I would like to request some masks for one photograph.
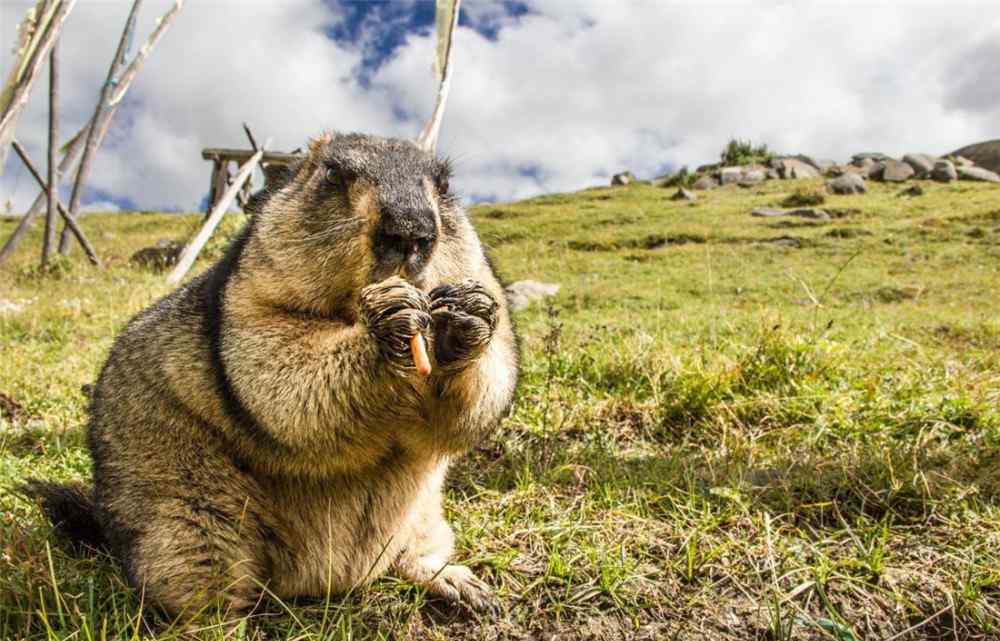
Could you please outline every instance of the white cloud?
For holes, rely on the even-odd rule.
[[[993,54],[1000,39],[1000,11],[993,2],[762,3],[687,3],[533,0],[529,14],[510,19],[493,0],[466,1],[473,23],[501,29],[493,41],[464,26],[458,33],[454,84],[441,138],[442,151],[457,159],[457,186],[468,194],[506,199],[604,182],[609,174],[627,167],[642,177],[668,166],[712,161],[729,136],[751,137],[780,150],[842,159],[859,150],[945,152],[971,142],[996,137],[1000,114]],[[105,192],[130,198],[139,208],[195,207],[207,189],[208,165],[199,158],[202,146],[244,146],[240,122],[249,120],[259,138],[274,136],[274,148],[291,149],[326,127],[413,137],[432,107],[431,37],[412,36],[363,88],[356,78],[366,37],[349,49],[330,41],[322,31],[340,19],[337,11],[319,2],[294,0],[279,2],[189,2],[141,74],[94,169],[93,185]],[[129,3],[81,2],[68,23],[63,47],[66,132],[87,118]],[[44,90],[38,89],[19,132],[40,164],[45,126]],[[0,3],[0,25],[11,30],[27,4]],[[144,6],[142,31],[170,4],[162,0]],[[0,196],[9,199],[16,178],[11,159]],[[21,205],[35,192],[23,177],[13,199]],[[9,53],[2,53],[0,66],[9,66]]]

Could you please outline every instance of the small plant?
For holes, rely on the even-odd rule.
[[[722,166],[739,166],[751,164],[768,164],[774,156],[768,148],[766,144],[754,145],[750,139],[744,140],[733,138],[728,143],[721,153],[720,158]]]
[[[800,188],[791,194],[780,202],[781,206],[786,207],[805,207],[821,205],[825,203],[825,197],[823,193],[815,190],[805,190]]]
[[[665,188],[681,187],[686,188],[690,188],[699,176],[694,172],[690,171],[687,166],[682,166],[679,170],[667,177],[662,184]]]

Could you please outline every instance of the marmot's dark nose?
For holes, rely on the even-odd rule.
[[[396,210],[384,212],[381,217],[375,242],[375,253],[380,259],[392,262],[407,263],[421,263],[427,259],[437,238],[437,230],[433,210],[428,209]]]

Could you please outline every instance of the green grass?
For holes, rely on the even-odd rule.
[[[696,204],[669,201],[672,190],[643,185],[595,189],[473,209],[476,223],[506,279],[534,278],[563,284],[551,306],[531,308],[517,316],[524,339],[524,380],[513,414],[496,435],[454,467],[448,487],[448,510],[458,532],[460,556],[497,588],[506,608],[503,618],[475,620],[423,597],[419,590],[393,579],[326,602],[269,603],[246,637],[289,640],[422,638],[891,639],[1000,639],[1000,189],[989,184],[924,184],[924,197],[897,199],[899,188],[873,183],[865,196],[826,196],[831,222],[750,218],[749,211],[821,187],[821,181],[769,182],[748,191],[734,186],[701,193]],[[76,559],[62,550],[34,506],[5,490],[27,475],[84,480],[90,471],[82,437],[86,405],[78,387],[93,380],[113,337],[131,315],[168,290],[162,275],[131,269],[126,257],[141,246],[190,233],[198,218],[162,215],[92,215],[82,222],[110,267],[94,271],[78,254],[48,275],[36,270],[38,231],[0,274],[0,300],[29,301],[21,313],[0,315],[0,390],[24,405],[26,417],[0,424],[0,639],[124,639],[142,636],[134,624],[141,602],[104,558]],[[221,639],[218,626],[196,638]]]

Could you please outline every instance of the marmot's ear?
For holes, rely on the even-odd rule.
[[[309,156],[314,158],[322,153],[323,149],[333,141],[333,134],[328,131],[322,133],[316,138],[309,140]]]

